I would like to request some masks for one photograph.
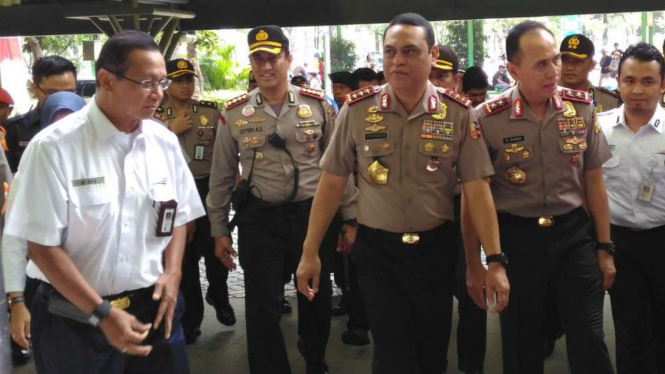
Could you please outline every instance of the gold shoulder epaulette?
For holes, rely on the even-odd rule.
[[[439,87],[438,90],[441,93],[445,96],[465,107],[470,108],[472,105],[472,101],[465,97],[461,95],[455,91],[448,89]]]
[[[619,95],[617,90],[609,90],[605,88],[601,87],[594,87],[594,89],[612,96],[616,98],[619,98]]]
[[[198,101],[198,105],[202,107],[205,107],[214,109],[218,109],[218,106],[216,102],[210,101],[206,101],[200,100],[202,101]]]
[[[301,87],[299,91],[300,94],[306,96],[314,98],[320,100],[324,100],[325,98],[325,92],[321,90],[314,89],[307,87]]]
[[[381,86],[368,86],[353,92],[347,94],[346,99],[346,104],[350,105],[367,98],[373,96],[381,91]]]
[[[572,89],[562,88],[560,95],[563,100],[572,101],[588,104],[592,103],[591,97],[589,93],[585,91],[571,90]]]
[[[249,96],[247,94],[243,94],[233,99],[225,101],[224,105],[224,109],[228,110],[237,106],[249,100]]]
[[[483,112],[488,116],[493,115],[506,109],[510,108],[512,105],[510,98],[506,97],[502,97],[482,104]]]

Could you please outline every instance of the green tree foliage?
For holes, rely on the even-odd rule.
[[[331,63],[332,67],[331,72],[344,71],[353,71],[357,57],[355,50],[355,43],[346,40],[336,35],[330,42]]]
[[[203,56],[200,58],[199,63],[204,79],[203,80],[205,90],[236,89],[247,86],[249,68],[240,69],[240,65],[236,60],[234,56],[235,46],[231,45],[222,46],[216,45],[208,51],[204,52]]]
[[[451,21],[445,23],[445,36],[441,39],[443,44],[453,49],[458,56],[460,68],[464,69],[468,68],[468,30],[466,21]],[[485,54],[485,48],[484,44],[485,38],[482,21],[477,20],[473,21],[474,53],[474,65],[479,66],[483,65]]]

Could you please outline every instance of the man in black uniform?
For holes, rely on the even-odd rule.
[[[37,107],[22,115],[9,119],[4,126],[7,131],[6,137],[8,149],[6,153],[9,164],[13,174],[17,171],[20,159],[29,142],[42,128],[40,121],[42,105],[48,96],[56,92],[65,91],[76,93],[76,69],[72,62],[59,56],[47,56],[36,61],[32,68],[32,81],[29,90],[33,96],[37,98]]]

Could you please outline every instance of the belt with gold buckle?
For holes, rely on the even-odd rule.
[[[407,244],[418,244],[420,240],[419,234],[417,233],[404,233],[402,237],[402,243]]]
[[[538,223],[541,228],[547,228],[553,226],[554,222],[553,216],[545,216],[538,218]]]
[[[125,309],[129,307],[131,303],[130,298],[127,296],[123,296],[125,297],[118,298],[110,301],[110,304],[114,307],[121,309]]]

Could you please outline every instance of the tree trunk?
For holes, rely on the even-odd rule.
[[[203,76],[198,62],[197,43],[196,38],[193,38],[193,41],[187,44],[187,52],[188,58],[193,65],[196,73],[199,78],[196,82],[195,95],[200,99],[203,95],[203,81],[204,77]]]
[[[608,45],[608,18],[607,14],[603,14],[603,45],[606,46]]]
[[[26,37],[26,41],[32,53],[33,59],[35,61],[39,60],[42,56],[42,50],[38,40],[36,37],[30,36],[32,37]]]

